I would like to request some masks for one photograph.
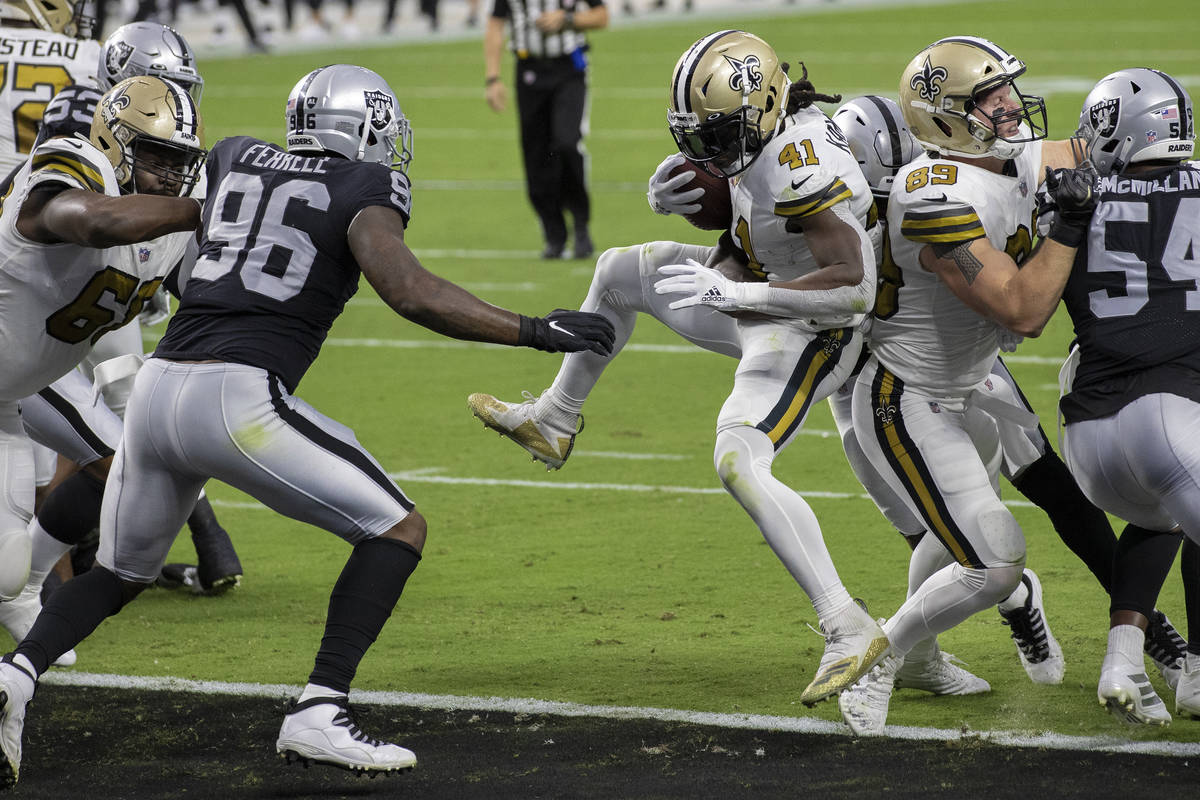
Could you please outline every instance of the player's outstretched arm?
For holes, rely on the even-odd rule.
[[[194,199],[145,194],[135,194],[115,197],[77,189],[63,188],[59,184],[44,188],[35,188],[23,204],[16,223],[17,230],[28,239],[45,244],[68,243],[97,248],[125,245],[150,240],[169,233],[195,230],[201,221],[200,204]]]
[[[404,241],[404,223],[399,213],[384,206],[375,206],[362,210],[351,225],[348,236],[351,249],[366,279],[386,303],[403,317],[438,333],[452,338],[534,348],[552,352],[571,352],[587,350],[607,356],[611,351],[615,336],[612,324],[601,315],[584,312],[556,310],[544,318],[527,317],[485,302],[459,286],[432,273],[423,267]]]

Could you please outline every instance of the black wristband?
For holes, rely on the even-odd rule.
[[[501,78],[498,76],[489,76],[485,78],[485,87],[486,87],[499,82]]]
[[[1078,227],[1067,224],[1060,219],[1052,223],[1047,235],[1049,239],[1068,247],[1077,248],[1082,244],[1087,232],[1087,227]]]
[[[518,338],[517,346],[533,346],[536,325],[533,318],[523,315],[519,315],[520,327]]]
[[[572,11],[566,11],[564,15],[563,28],[566,30],[575,30],[575,13]]]

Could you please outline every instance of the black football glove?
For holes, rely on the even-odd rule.
[[[605,317],[597,313],[556,309],[544,318],[520,316],[521,327],[518,344],[549,352],[576,352],[586,350],[605,356],[611,355],[616,335],[612,323]]]
[[[1057,207],[1057,215],[1048,232],[1048,238],[1069,247],[1078,247],[1082,244],[1096,206],[1097,198],[1097,174],[1092,170],[1085,168],[1051,170],[1047,166],[1045,181],[1047,191]]]

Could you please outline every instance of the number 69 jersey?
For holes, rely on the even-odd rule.
[[[179,257],[163,250],[183,251],[182,236],[169,236],[133,246],[98,249],[69,243],[43,244],[26,239],[15,228],[17,217],[32,188],[50,182],[113,196],[119,195],[118,183],[108,159],[86,140],[59,137],[39,145],[15,177],[0,212],[0,400],[19,400],[43,389],[77,365],[102,335],[133,320],[161,283],[164,273]]]
[[[785,281],[814,272],[819,267],[802,233],[805,217],[832,207],[854,226],[864,230],[874,224],[872,193],[839,128],[820,110],[811,106],[786,117],[782,129],[775,134],[757,158],[730,189],[733,209],[731,235],[749,258],[748,268],[762,278]],[[864,260],[873,281],[874,247],[864,233]]]
[[[1041,162],[1042,142],[1028,143],[1018,157],[1010,161],[1003,175],[964,162],[920,156],[898,171],[888,201],[887,240],[879,270],[881,280],[870,337],[872,353],[896,376],[939,397],[963,396],[988,375],[1000,348],[996,324],[962,302],[937,276],[921,268],[920,251],[928,245],[956,245],[985,237],[995,249],[1008,253],[1019,266],[1029,256],[1035,223],[1037,174]]]
[[[216,359],[258,367],[278,376],[291,393],[316,357],[332,323],[358,288],[359,270],[346,234],[357,213],[370,206],[381,205],[399,212],[407,226],[412,200],[407,177],[378,163],[354,161],[337,157],[292,154],[251,136],[222,139],[210,151],[207,164],[207,188],[198,258],[182,293],[180,304],[154,354],[174,360]]]

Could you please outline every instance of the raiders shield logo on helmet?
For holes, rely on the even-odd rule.
[[[105,54],[105,63],[108,74],[116,76],[122,74],[130,57],[134,52],[134,47],[123,41],[113,41],[108,48]]]
[[[1098,136],[1107,137],[1112,136],[1118,124],[1120,112],[1120,98],[1110,98],[1092,106],[1089,110],[1089,117],[1092,128]]]
[[[382,130],[386,128],[394,116],[391,99],[386,93],[378,91],[364,91],[365,102],[370,114],[370,123],[374,129]]]

